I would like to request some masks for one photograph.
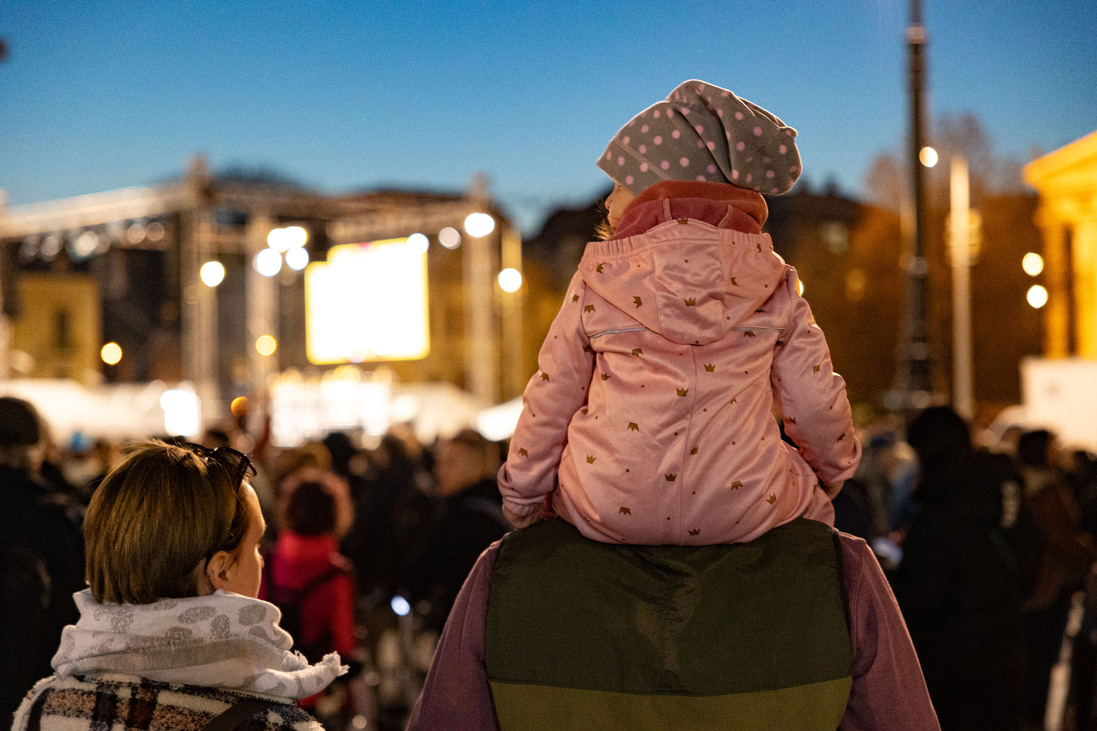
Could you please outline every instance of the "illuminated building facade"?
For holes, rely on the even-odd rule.
[[[1044,355],[1049,358],[1077,357],[1097,361],[1097,131],[1090,134],[1032,162],[1025,169],[1025,180],[1039,192],[1040,204],[1034,217],[1042,235],[1044,254],[1043,280],[1046,290]]]
[[[232,397],[259,394],[279,381],[320,381],[343,364],[365,381],[448,384],[487,406],[517,395],[536,365],[522,358],[521,304],[527,290],[518,279],[516,292],[505,292],[495,280],[504,265],[521,273],[521,243],[517,231],[489,200],[484,183],[457,195],[387,192],[327,197],[281,181],[255,177],[211,175],[202,158],[195,158],[180,181],[0,209],[0,379],[72,379],[86,385],[156,382],[191,384],[202,405],[202,421],[208,424],[223,416]],[[360,278],[323,276],[350,266],[336,260],[348,251],[385,252],[392,254],[357,264]],[[319,329],[326,329],[329,351],[310,360],[309,345]],[[493,227],[474,237],[465,226],[469,214],[478,214]],[[383,270],[413,248],[412,267]],[[314,309],[327,311],[312,323],[306,294],[312,278]],[[417,344],[410,350],[394,350],[391,342],[410,340]],[[342,341],[358,345],[344,351],[330,349]]]

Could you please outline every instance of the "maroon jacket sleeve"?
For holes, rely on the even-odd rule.
[[[887,729],[894,731],[935,731],[940,727],[928,693],[917,656],[897,603],[876,558],[862,539],[842,534],[842,550],[845,588],[849,603],[851,638],[853,659],[851,695],[840,728],[844,731]]]
[[[940,729],[915,652],[896,601],[874,555],[863,540],[842,534],[844,582],[849,602],[853,659],[851,696],[840,727],[844,731],[876,731],[884,728],[895,731],[935,731]],[[486,612],[490,575],[499,546],[496,542],[482,554],[459,594],[441,638],[425,684],[407,727],[411,731],[422,729],[442,729],[458,731],[498,731],[484,661]]]
[[[500,543],[495,542],[481,554],[462,587],[449,614],[422,691],[407,725],[408,731],[497,731],[498,727],[485,665],[486,616],[491,574]]]

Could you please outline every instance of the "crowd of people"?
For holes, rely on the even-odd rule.
[[[31,403],[0,396],[0,658],[0,715],[17,729],[397,729],[668,729],[687,728],[1018,731],[1097,728],[1097,469],[1089,453],[1063,454],[1050,430],[1025,431],[993,450],[977,445],[968,423],[948,407],[934,406],[889,429],[856,428],[844,385],[792,268],[772,250],[764,196],[787,193],[802,172],[793,129],[766,110],[719,87],[691,79],[627,122],[597,163],[614,182],[603,240],[590,243],[540,353],[512,439],[499,445],[469,428],[424,445],[401,425],[372,445],[341,431],[300,447],[279,449],[234,421],[191,442],[173,435],[60,452]]]
[[[994,445],[979,445],[968,424],[948,407],[933,407],[917,415],[906,430],[873,428],[863,433],[864,459],[834,501],[836,528],[869,541],[898,601],[942,728],[1043,729],[1055,666],[1069,660],[1065,696],[1053,710],[1066,728],[1094,729],[1097,669],[1097,457],[1084,450],[1062,451],[1050,430],[1015,431]],[[356,684],[343,680],[299,702],[333,728],[366,711],[382,727],[401,728],[410,709],[405,687],[382,699],[378,672],[379,638],[400,619],[389,608],[393,597],[407,598],[416,629],[431,648],[479,554],[507,531],[495,475],[504,449],[469,429],[425,447],[400,427],[368,449],[341,431],[299,448],[268,451],[252,481],[268,527],[261,546],[267,561],[259,596],[282,606],[282,627],[293,630],[295,646],[313,663],[334,649],[370,680]],[[63,628],[80,618],[72,595],[87,587],[82,526],[87,507],[102,478],[124,456],[123,444],[100,445],[93,469],[88,451],[56,445],[31,403],[0,396],[0,518],[3,522],[4,629],[0,636],[10,669],[1,680],[4,713],[10,715],[38,679],[49,675]],[[210,450],[248,443],[248,435],[214,428],[200,441]],[[401,671],[421,675],[431,657],[400,657]],[[1082,605],[1081,626],[1067,633],[1068,614]],[[412,679],[412,698],[421,683]]]
[[[935,406],[918,413],[908,424],[868,430],[861,467],[836,499],[837,527],[871,542],[892,586],[917,652],[942,728],[1043,729],[1045,725],[1066,729],[1097,729],[1094,662],[1097,649],[1094,585],[1097,549],[1097,456],[1084,449],[1062,449],[1052,430],[1014,427],[1001,436],[982,435],[948,406]],[[1072,607],[1082,629],[1067,631]]]
[[[369,449],[342,431],[298,448],[247,450],[256,473],[247,476],[266,529],[258,545],[265,562],[256,596],[281,608],[281,628],[292,631],[295,647],[312,663],[337,650],[350,671],[321,692],[302,697],[297,703],[333,728],[342,727],[358,715],[380,728],[402,728],[430,658],[430,649],[465,578],[480,552],[507,531],[494,478],[501,458],[500,446],[467,429],[424,447],[406,429],[395,429]],[[8,671],[0,679],[0,714],[9,719],[36,681],[55,671],[51,664],[66,626],[79,624],[80,612],[72,597],[87,588],[83,522],[106,474],[124,462],[127,453],[142,441],[109,444],[111,459],[88,471],[89,454],[77,445],[60,445],[51,440],[48,425],[27,400],[0,396],[0,506],[3,591],[0,638]],[[386,642],[400,618],[391,608],[393,598],[407,603],[415,634],[425,648],[386,661]],[[232,424],[210,430],[192,447],[199,452],[240,453],[256,442]],[[164,444],[182,444],[178,436],[160,435]]]

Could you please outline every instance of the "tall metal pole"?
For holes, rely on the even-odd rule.
[[[952,158],[950,172],[950,249],[952,269],[953,353],[953,376],[952,401],[955,411],[969,420],[974,417],[974,404],[972,370],[972,335],[970,289],[970,199],[968,166],[965,158],[958,155]]]
[[[901,385],[904,409],[909,412],[924,406],[932,389],[930,374],[930,351],[927,332],[927,264],[925,256],[926,205],[924,189],[924,170],[919,157],[924,144],[923,94],[924,88],[924,49],[927,37],[922,21],[921,0],[910,0],[911,21],[907,31],[909,58],[910,108],[909,160],[914,211],[910,229],[912,242],[908,264],[907,339]]]

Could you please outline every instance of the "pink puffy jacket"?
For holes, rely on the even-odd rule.
[[[764,199],[751,191],[705,183],[660,183],[629,204],[614,239],[589,244],[539,355],[539,369],[524,390],[524,408],[498,479],[506,508],[521,516],[535,512],[550,493],[553,508],[593,539],[608,542],[693,545],[747,541],[800,515],[833,522],[829,499],[856,470],[861,455],[843,380],[833,369],[824,336],[798,292],[796,272],[773,251],[769,235],[758,233],[766,215]],[[800,451],[783,441],[774,414],[783,417],[786,432]]]

